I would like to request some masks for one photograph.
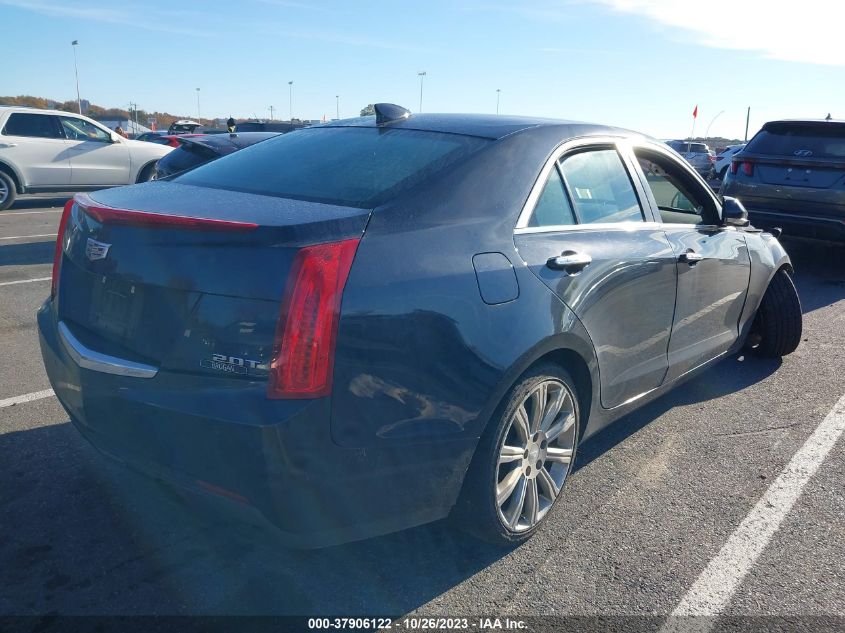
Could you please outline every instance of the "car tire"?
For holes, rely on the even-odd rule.
[[[750,332],[747,345],[751,352],[759,356],[769,358],[778,358],[792,353],[799,345],[802,334],[802,311],[799,296],[789,273],[782,267],[773,277],[762,299]]]
[[[137,180],[137,183],[147,182],[152,180],[155,173],[155,169],[156,163],[154,162],[145,166],[141,171]]]
[[[484,540],[500,546],[508,546],[525,541],[535,533],[561,494],[563,486],[574,464],[580,425],[580,413],[575,385],[570,375],[557,365],[543,364],[523,375],[504,399],[480,441],[464,482],[460,497],[451,517],[458,528]],[[536,406],[541,401],[546,403],[542,407]]]
[[[5,210],[12,206],[16,198],[17,191],[14,181],[7,173],[0,171],[0,211]]]

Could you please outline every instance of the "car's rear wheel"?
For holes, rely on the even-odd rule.
[[[6,210],[14,203],[16,196],[16,190],[15,183],[9,175],[2,171],[0,171],[0,211]]]
[[[790,354],[799,346],[802,333],[802,311],[799,297],[791,277],[785,269],[780,269],[773,277],[763,297],[748,337],[747,345],[752,352],[762,357],[777,358]]]
[[[511,391],[492,426],[482,438],[466,479],[459,504],[455,513],[459,527],[493,543],[502,544],[517,543],[527,539],[535,532],[558,498],[574,463],[579,427],[579,408],[574,383],[566,372],[554,365],[543,365],[525,375]]]

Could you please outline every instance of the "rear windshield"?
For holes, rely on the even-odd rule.
[[[701,143],[694,143],[676,142],[672,144],[674,149],[680,153],[707,153],[708,149],[706,145]]]
[[[192,171],[174,180],[179,183],[362,208],[372,208],[394,197],[490,142],[486,139],[460,135],[399,129],[326,127],[304,129],[262,142]]]
[[[833,124],[829,125],[811,125],[789,124],[785,125],[768,126],[757,134],[747,145],[746,152],[765,155],[809,157],[822,158],[845,158],[845,126]]]

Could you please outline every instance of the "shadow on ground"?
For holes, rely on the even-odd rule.
[[[7,266],[45,264],[52,263],[56,246],[55,238],[51,238],[37,242],[0,244],[0,267]]]
[[[10,207],[10,211],[19,211],[31,209],[42,209],[52,207],[56,207],[60,210],[64,205],[72,196],[72,194],[67,194],[62,196],[55,195],[33,196],[27,196],[22,198],[18,198]]]

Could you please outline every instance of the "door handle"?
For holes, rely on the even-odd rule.
[[[0,143],[0,148],[6,148],[17,147],[18,144],[16,143]]]
[[[546,263],[547,267],[554,270],[563,270],[570,274],[574,274],[580,271],[592,262],[592,258],[589,255],[567,250],[563,252],[560,256],[549,258]]]
[[[691,266],[703,260],[704,256],[691,250],[679,255],[679,262],[688,264]]]

